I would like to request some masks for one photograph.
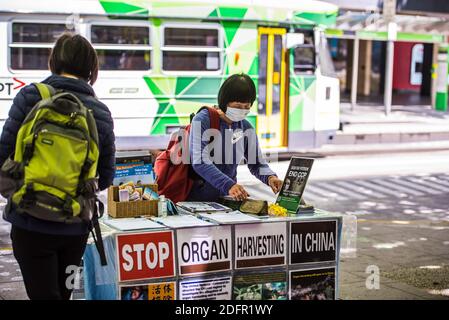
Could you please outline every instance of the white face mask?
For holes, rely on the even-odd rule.
[[[236,122],[244,120],[246,118],[250,111],[249,109],[241,109],[237,108],[227,107],[225,114],[231,121]]]

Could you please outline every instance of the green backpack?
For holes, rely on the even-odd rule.
[[[72,93],[56,90],[51,86],[40,83],[34,83],[42,98],[27,115],[18,132],[14,155],[4,162],[0,175],[0,193],[16,205],[18,213],[25,213],[42,220],[66,223],[98,222],[97,203],[99,203],[101,215],[104,208],[95,195],[98,188],[97,166],[99,155],[97,126],[92,112]]]

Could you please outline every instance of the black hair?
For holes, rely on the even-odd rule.
[[[256,88],[254,82],[247,74],[241,73],[232,75],[225,80],[221,86],[218,95],[218,102],[220,109],[224,112],[226,112],[227,104],[231,102],[252,103],[256,100]]]
[[[78,77],[88,82],[93,85],[97,79],[99,67],[97,53],[88,40],[81,35],[69,33],[63,33],[57,40],[51,52],[48,63],[51,72],[55,74],[60,74],[64,72]]]

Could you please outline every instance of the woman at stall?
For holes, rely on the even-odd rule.
[[[245,74],[234,74],[225,80],[220,89],[218,95],[219,131],[211,129],[211,120],[207,109],[203,109],[195,115],[192,121],[189,139],[190,147],[190,153],[193,171],[197,176],[194,180],[193,186],[188,198],[189,201],[217,201],[219,197],[228,195],[239,201],[246,200],[250,196],[243,186],[237,183],[237,166],[244,161],[253,175],[262,182],[270,187],[275,194],[279,192],[282,182],[270,168],[262,155],[258,142],[256,133],[250,122],[246,119],[256,98],[256,88],[251,78]]]

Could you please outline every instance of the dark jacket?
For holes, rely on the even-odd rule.
[[[95,97],[95,94],[91,86],[86,81],[54,75],[53,75],[41,82],[50,85],[57,89],[64,89],[65,91],[73,93],[81,99],[85,106],[93,110],[99,137],[99,150],[100,152],[98,165],[99,183],[99,188],[102,190],[111,185],[114,177],[115,169],[115,138],[113,130],[113,121],[109,109]],[[0,166],[14,152],[15,148],[17,134],[22,123],[26,116],[34,106],[41,98],[37,88],[33,85],[28,85],[21,89],[13,101],[12,107],[9,112],[9,116],[4,125],[0,140]],[[25,214],[18,214],[13,205],[7,214],[5,209],[4,219],[8,221],[17,227],[31,231],[49,234],[68,235],[81,235],[87,233],[88,229],[85,223],[71,225],[40,220],[34,218]]]

